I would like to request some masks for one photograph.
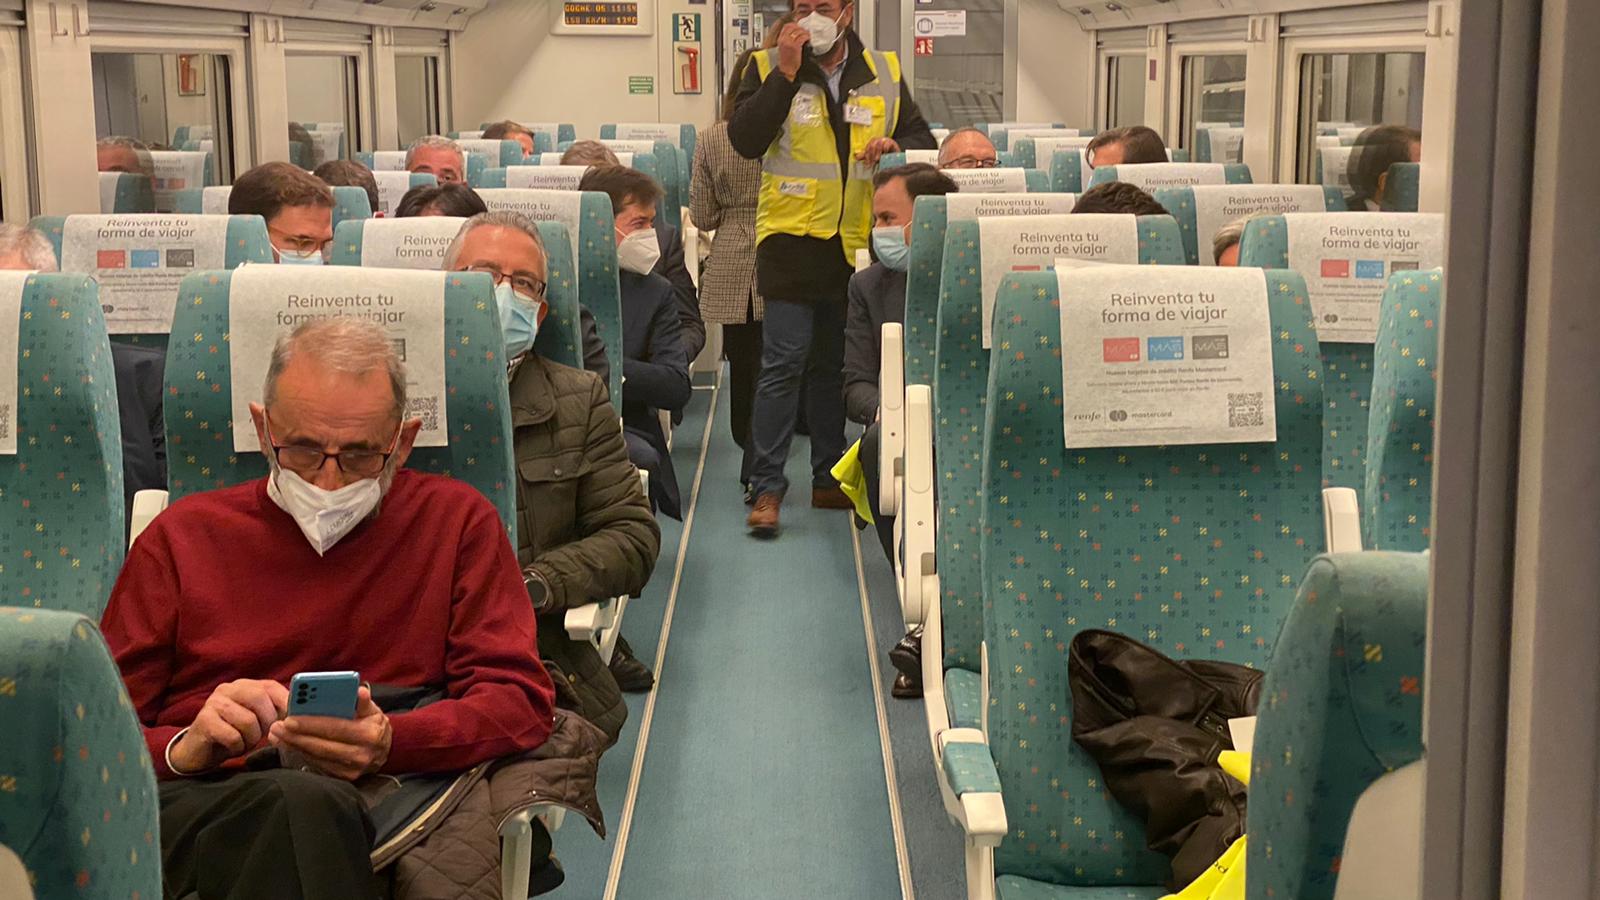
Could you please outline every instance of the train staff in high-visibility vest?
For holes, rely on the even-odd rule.
[[[740,86],[727,136],[739,155],[763,161],[756,222],[756,281],[765,302],[762,367],[753,403],[750,530],[759,537],[776,536],[780,507],[788,485],[783,471],[793,436],[802,376],[808,385],[806,419],[810,433],[813,507],[852,509],[829,471],[845,450],[842,387],[843,341],[848,285],[857,251],[868,247],[872,225],[872,177],[881,154],[907,149],[933,149],[937,144],[903,81],[895,53],[867,50],[851,28],[856,5],[848,0],[791,0],[795,23],[784,25],[776,48],[755,53]]]

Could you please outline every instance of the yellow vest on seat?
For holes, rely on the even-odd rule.
[[[868,247],[872,223],[872,168],[853,159],[871,140],[892,135],[897,125],[901,72],[896,54],[866,49],[862,56],[875,78],[843,97],[850,130],[848,179],[841,181],[841,163],[829,114],[827,87],[804,81],[793,99],[785,126],[764,157],[756,220],[756,245],[775,233],[828,239],[840,234],[846,261],[853,266],[856,251]],[[777,68],[777,49],[758,52],[753,58],[763,83]]]

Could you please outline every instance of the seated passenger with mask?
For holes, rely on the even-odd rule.
[[[484,130],[481,138],[487,140],[515,140],[521,145],[524,159],[528,159],[534,154],[536,145],[534,133],[525,127],[513,121],[507,120],[494,123]]]
[[[131,515],[133,497],[140,489],[165,490],[167,486],[163,402],[164,350],[153,347],[134,346],[114,341],[110,345],[116,386],[123,454],[125,518]],[[0,270],[28,270],[49,273],[56,272],[58,268],[52,245],[44,235],[26,226],[3,222],[0,226]]]
[[[663,189],[648,175],[616,165],[591,168],[580,181],[580,190],[607,193],[615,213],[614,232],[617,242],[622,313],[624,386],[621,410],[631,460],[650,475],[651,503],[671,518],[682,518],[680,491],[657,411],[680,412],[693,394],[686,353],[674,304],[672,284],[652,271],[661,256],[655,229],[656,208]]]
[[[685,264],[685,251],[679,229],[665,223],[657,224],[655,233],[660,247],[659,258],[651,271],[671,282],[685,350],[691,361],[698,356],[706,343],[706,329],[699,305],[698,290]],[[562,165],[620,166],[619,159],[611,149],[597,140],[577,141],[562,155]],[[585,340],[586,367],[596,370],[587,363],[593,352],[586,321]],[[674,422],[682,418],[675,416]]]
[[[940,196],[959,191],[956,183],[929,164],[910,164],[879,171],[874,178],[872,248],[876,261],[849,280],[844,359],[844,399],[848,418],[867,427],[858,450],[867,485],[866,493],[882,549],[892,566],[895,558],[894,517],[886,515],[879,509],[879,379],[882,325],[888,322],[903,323],[912,217],[917,196]],[[921,696],[920,664],[901,666],[906,654],[903,650],[891,656],[901,672],[891,689],[895,697]],[[900,643],[914,655],[920,645],[919,631]]]
[[[362,319],[337,317],[307,321],[275,342],[260,402],[249,411],[271,472],[263,479],[180,498],[153,520],[131,548],[101,623],[141,725],[160,785],[162,869],[169,897],[377,898],[381,892],[369,862],[375,836],[374,785],[395,786],[392,776],[441,772],[440,787],[458,782],[453,774],[540,748],[557,730],[551,680],[536,655],[536,622],[498,511],[465,482],[404,469],[422,421],[406,418],[406,372],[385,329]],[[289,715],[291,679],[299,672],[356,671],[362,680],[351,716]],[[494,821],[411,816],[404,819],[427,831],[461,827],[497,846]],[[602,737],[585,722],[561,722],[563,750],[597,756]],[[559,774],[539,787],[566,793]],[[485,863],[477,877],[495,878],[497,866]]]
[[[1167,149],[1160,135],[1155,131],[1145,126],[1131,126],[1111,129],[1100,133],[1093,138],[1086,148],[1091,168],[1097,168],[1119,165],[1168,162]]]
[[[332,215],[334,200],[331,189],[317,177],[289,163],[272,161],[253,168],[237,179],[228,197],[228,213],[234,215],[259,215],[264,219],[276,262],[288,265],[321,265],[325,263],[333,240]]]
[[[465,153],[455,141],[438,135],[431,135],[417,139],[408,147],[405,159],[405,169],[416,174],[433,174],[440,185],[466,181],[466,162]]]
[[[96,144],[97,168],[99,172],[115,172],[141,174],[153,178],[154,171],[153,162],[146,144],[133,138],[122,136],[113,136],[99,139]]]
[[[493,276],[508,360],[518,501],[517,554],[527,597],[539,619],[539,653],[551,671],[559,705],[576,711],[605,732],[608,744],[616,741],[628,713],[617,683],[591,642],[569,638],[564,627],[565,610],[619,595],[638,595],[650,578],[659,552],[660,533],[634,468],[604,383],[595,374],[547,361],[532,348],[546,310],[547,259],[536,223],[514,210],[477,215],[464,224],[445,256],[446,270],[483,272]],[[631,660],[648,677],[650,670]]]
[[[946,136],[940,147],[938,155],[939,169],[962,169],[993,168],[999,165],[997,152],[990,138],[976,128],[964,127],[955,130]]]

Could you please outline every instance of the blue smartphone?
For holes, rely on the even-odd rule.
[[[353,718],[356,710],[360,682],[358,673],[354,671],[333,671],[329,672],[304,672],[294,675],[291,682],[288,712],[288,716],[328,716],[342,718]]]

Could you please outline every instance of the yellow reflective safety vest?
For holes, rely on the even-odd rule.
[[[756,221],[756,245],[772,235],[781,234],[828,239],[840,235],[847,264],[854,265],[856,251],[868,247],[872,223],[872,169],[853,158],[873,139],[892,136],[898,123],[901,71],[896,53],[865,50],[862,57],[875,78],[843,97],[850,136],[849,178],[843,179],[836,138],[828,112],[827,86],[803,81],[791,103],[788,119],[778,139],[769,147],[763,161]],[[758,52],[753,58],[762,83],[777,70],[777,49]]]

